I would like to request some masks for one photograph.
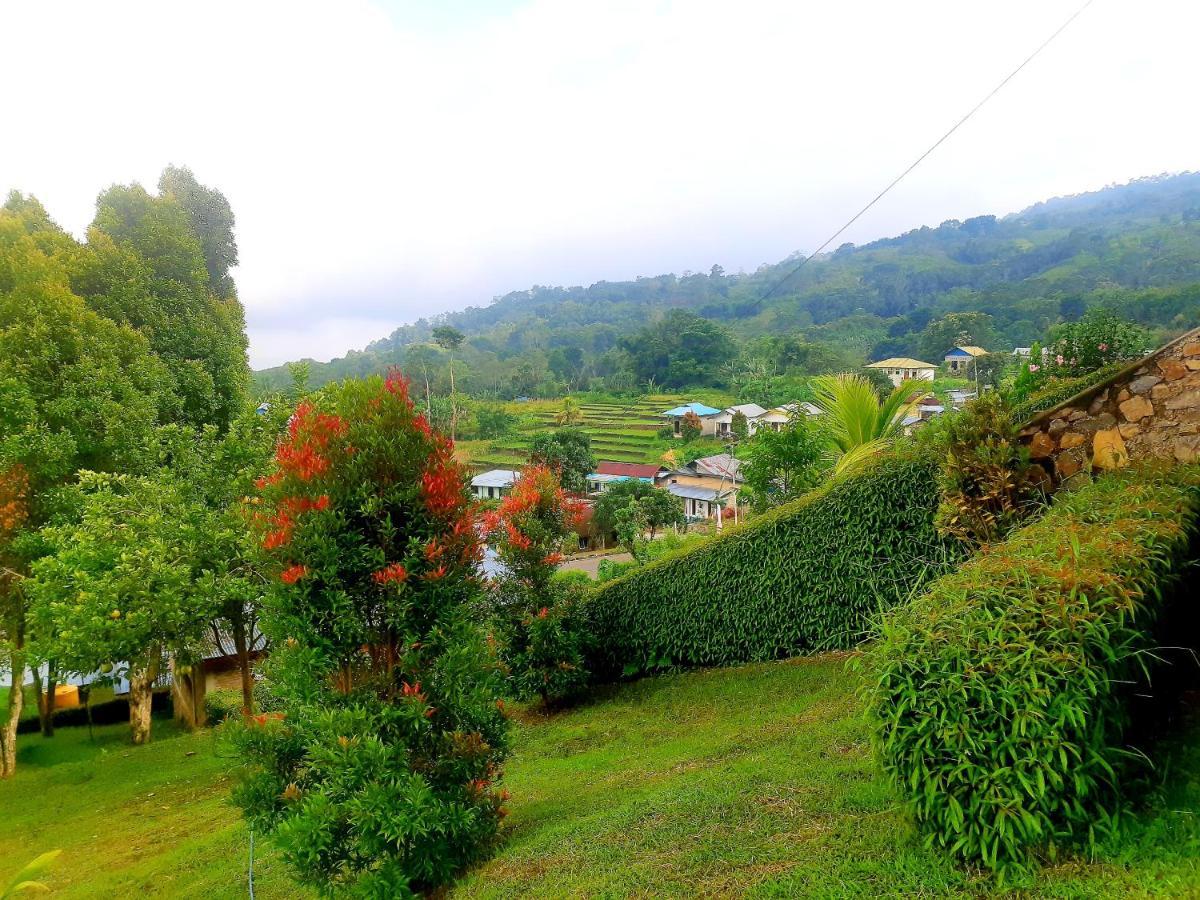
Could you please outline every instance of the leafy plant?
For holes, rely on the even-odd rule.
[[[1018,428],[1006,403],[997,392],[990,392],[970,403],[961,412],[947,416],[944,433],[944,454],[940,482],[942,498],[937,517],[938,528],[973,547],[1001,539],[1036,509],[1042,494],[1038,483],[1031,479],[1028,450],[1019,443]]]
[[[883,768],[904,796],[928,844],[968,862],[994,869],[1002,878],[1031,864],[1035,851],[1074,841],[1089,842],[1112,826],[1121,806],[1121,774],[1132,755],[1127,750],[1130,699],[1147,691],[1156,648],[1166,642],[1157,630],[1169,621],[1175,589],[1190,570],[1191,549],[1200,524],[1200,475],[1192,468],[1135,470],[1108,476],[1058,499],[1045,516],[936,582],[920,600],[887,616],[881,640],[867,660],[867,698]]]
[[[839,474],[852,470],[880,452],[902,433],[902,422],[912,405],[911,398],[918,385],[910,381],[903,382],[882,399],[867,380],[856,374],[844,374],[833,376],[823,376],[813,379],[814,404],[822,410],[821,422],[832,448],[835,460],[834,473]]]
[[[48,892],[49,888],[44,883],[33,880],[46,870],[61,853],[61,849],[57,849],[41,854],[20,870],[0,893],[0,900],[8,900],[20,893],[33,892]]]
[[[261,620],[275,647],[267,671],[282,712],[225,727],[247,764],[233,797],[256,828],[271,834],[299,880],[325,892],[348,891],[367,896],[406,896],[435,888],[494,845],[506,795],[496,786],[506,747],[506,721],[497,700],[502,686],[499,667],[470,611],[478,605],[480,544],[462,467],[455,461],[451,443],[415,412],[404,378],[345,381],[298,407],[277,453],[274,471],[260,483],[265,508],[257,525],[273,580]]]
[[[565,428],[560,430],[540,433],[531,441],[529,458],[530,466],[548,468],[558,473],[562,487],[573,492],[583,494],[586,489],[587,476],[596,469],[597,461],[591,449],[591,439],[585,430],[573,428]]]
[[[682,418],[680,425],[680,435],[684,441],[691,441],[701,436],[703,428],[702,422],[694,410],[688,410]]]
[[[797,498],[817,486],[824,477],[826,469],[824,437],[817,426],[810,422],[807,417],[797,418],[780,430],[761,429],[739,454],[743,461],[740,472],[745,481],[745,491],[755,508],[761,511]]]
[[[639,479],[631,478],[610,483],[602,495],[597,499],[593,508],[592,524],[598,533],[616,532],[619,512],[634,503],[638,503],[644,522],[644,531],[649,531],[651,538],[661,529],[674,525],[681,525],[685,520],[682,499]]]

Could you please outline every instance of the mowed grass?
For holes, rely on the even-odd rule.
[[[966,871],[924,848],[871,759],[867,730],[844,655],[829,656],[662,676],[599,690],[590,703],[554,715],[518,712],[505,783],[513,795],[501,845],[492,859],[464,875],[449,893],[454,897],[973,897],[1003,894],[982,874]],[[211,733],[189,735],[157,722],[158,739],[146,748],[130,748],[120,725],[98,729],[98,743],[89,744],[85,729],[64,729],[50,742],[25,737],[20,772],[0,793],[0,878],[45,848],[65,850],[49,879],[59,897],[159,896],[224,898],[245,896],[247,832],[227,800],[232,761],[217,757]],[[1017,886],[1019,895],[1034,897],[1199,896],[1200,886],[1200,728],[1193,728],[1164,750],[1159,788],[1147,792],[1151,806],[1130,822],[1121,839],[1101,846],[1095,860],[1067,859]],[[280,861],[260,839],[256,855],[257,897],[309,896],[291,884]]]

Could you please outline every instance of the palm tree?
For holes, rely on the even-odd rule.
[[[835,458],[834,475],[851,471],[886,448],[902,431],[903,421],[913,405],[911,398],[916,386],[913,381],[904,381],[886,397],[881,399],[870,382],[858,374],[842,374],[834,376],[823,376],[813,379],[814,403],[822,412],[821,418]]]
[[[579,402],[570,397],[565,397],[561,408],[555,416],[555,421],[558,426],[572,426],[581,424],[583,420],[583,414]]]

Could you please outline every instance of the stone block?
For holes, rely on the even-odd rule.
[[[1184,364],[1177,360],[1171,359],[1163,359],[1158,362],[1158,367],[1165,381],[1175,381],[1183,377],[1190,371]]]
[[[1200,356],[1200,343],[1189,343],[1182,348],[1181,353],[1182,357],[1195,357]]]
[[[1153,404],[1143,396],[1135,396],[1120,404],[1119,408],[1122,415],[1127,422],[1138,422],[1143,418],[1154,414]]]
[[[1200,359],[1189,359],[1185,361],[1185,363],[1189,370],[1195,371],[1200,369]]]
[[[1074,422],[1085,417],[1086,413],[1082,410],[1073,408],[1067,416],[1068,422]]]
[[[1064,432],[1068,427],[1068,423],[1063,419],[1053,419],[1047,429],[1048,434],[1053,438],[1056,438]]]
[[[1117,428],[1097,431],[1093,439],[1093,454],[1092,463],[1094,468],[1103,469],[1117,469],[1128,465],[1129,459],[1127,448]]]
[[[1042,431],[1034,435],[1029,444],[1030,456],[1034,459],[1039,459],[1048,457],[1057,449],[1055,440]]]
[[[1193,389],[1170,398],[1165,401],[1165,407],[1169,410],[1176,410],[1195,409],[1200,408],[1200,389]]]
[[[1141,429],[1139,425],[1131,423],[1123,423],[1117,427],[1123,439],[1128,440],[1141,434]]]
[[[1135,379],[1129,383],[1128,387],[1130,392],[1137,394],[1144,394],[1163,380],[1160,377],[1152,375],[1146,375]]]
[[[1083,445],[1086,441],[1085,435],[1075,432],[1066,432],[1061,437],[1059,441],[1060,449],[1067,450]]]
[[[1122,388],[1116,396],[1116,400],[1118,403],[1123,402],[1129,398],[1130,394],[1129,390]]]
[[[1065,452],[1056,457],[1055,466],[1058,477],[1062,480],[1068,479],[1083,468],[1083,462],[1078,457],[1076,453],[1069,452]]]
[[[1178,462],[1185,463],[1195,462],[1200,454],[1200,436],[1180,436],[1172,443],[1173,455]]]

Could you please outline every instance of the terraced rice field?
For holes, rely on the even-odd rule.
[[[663,411],[694,399],[689,396],[660,394],[645,396],[627,404],[618,401],[581,403],[582,427],[591,437],[594,454],[598,459],[636,463],[656,463],[670,444],[656,433],[666,422],[660,415]],[[477,470],[496,468],[518,468],[526,462],[530,443],[537,434],[556,428],[555,418],[562,406],[561,399],[508,404],[508,409],[522,419],[516,431],[503,438],[491,441],[459,441],[459,453]]]

